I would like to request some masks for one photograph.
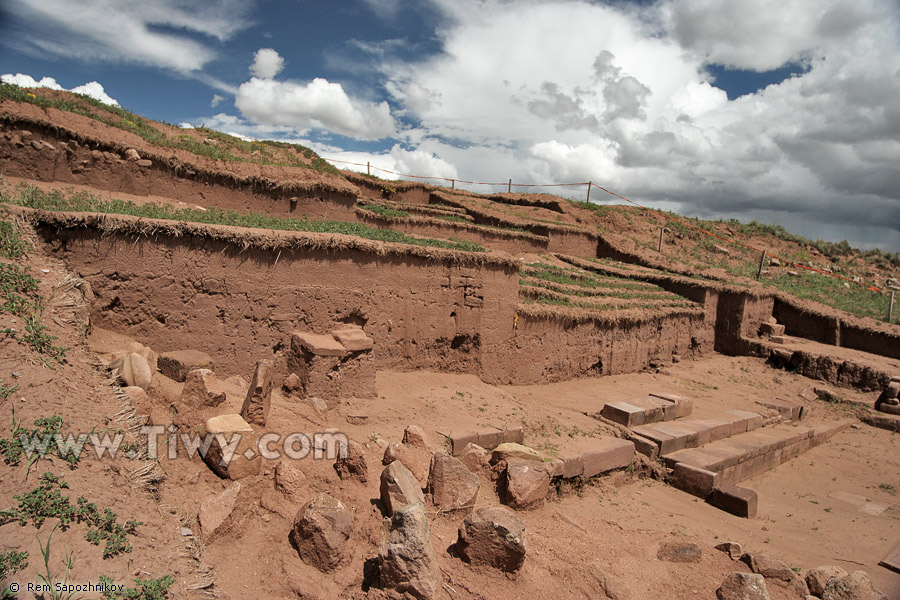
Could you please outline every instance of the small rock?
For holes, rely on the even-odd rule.
[[[220,405],[226,400],[226,393],[210,369],[194,369],[187,373],[180,398],[182,403],[192,408],[213,407]]]
[[[354,325],[346,325],[332,331],[332,335],[347,351],[360,351],[369,350],[374,347],[374,341],[369,337],[365,333],[361,327]]]
[[[345,418],[348,424],[355,425],[362,425],[367,423],[369,419],[369,415],[364,413],[354,413],[350,414],[347,414]]]
[[[261,360],[256,364],[254,375],[244,400],[240,414],[249,423],[265,426],[267,421],[271,405],[271,398],[273,385],[272,376],[273,367],[271,361]]]
[[[488,452],[485,448],[473,443],[468,443],[457,458],[464,464],[474,473],[482,473],[488,464]]]
[[[299,390],[301,386],[301,381],[299,377],[296,373],[291,373],[283,380],[282,386],[286,391],[293,392]]]
[[[347,449],[346,456],[337,458],[333,467],[342,480],[352,479],[365,484],[368,480],[368,469],[366,459],[365,450],[361,444],[351,440],[348,445]]]
[[[409,504],[419,502],[424,503],[424,495],[418,481],[409,469],[404,466],[400,460],[390,463],[382,472],[380,480],[380,496],[384,506],[386,515],[391,516],[396,511]]]
[[[517,443],[507,442],[500,444],[493,450],[490,461],[493,465],[501,460],[517,459],[528,460],[536,462],[544,462],[544,456],[539,452],[526,446]]]
[[[689,562],[693,563],[700,562],[702,555],[702,550],[696,543],[682,542],[666,542],[661,545],[657,553],[657,558],[663,561],[681,563]]]
[[[193,536],[193,533],[191,529],[186,527],[182,527],[181,526],[180,531],[181,536],[185,537],[189,537]]]
[[[152,374],[148,362],[144,357],[137,353],[132,352],[122,358],[110,363],[109,367],[114,374],[119,377],[126,386],[134,386],[139,387],[145,390],[149,389],[152,382]]]
[[[124,153],[126,160],[132,161],[136,161],[141,160],[139,153],[133,148],[128,148]]]
[[[508,463],[505,473],[504,500],[506,504],[518,510],[529,510],[538,508],[542,506],[550,488],[550,478],[547,472],[539,465],[530,460],[513,459]]]
[[[723,246],[715,245],[714,244],[714,248],[716,252],[726,255],[730,255],[731,251]]]
[[[417,502],[398,509],[392,516],[389,534],[378,555],[380,585],[385,588],[392,589],[400,594],[420,600],[431,600],[438,597],[441,587],[441,579],[436,560],[424,504]]]
[[[410,446],[429,449],[430,447],[427,441],[427,437],[424,430],[420,426],[411,425],[406,427],[403,438],[403,443]]]
[[[309,488],[307,476],[294,461],[284,458],[282,458],[275,467],[275,487],[293,501],[298,504],[305,501],[309,496]]]
[[[238,482],[233,482],[229,487],[219,494],[211,496],[202,502],[199,510],[198,517],[201,533],[205,536],[211,535],[224,523],[234,510],[242,485]]]
[[[325,573],[333,570],[344,560],[344,549],[353,527],[353,517],[350,511],[338,500],[325,493],[316,496],[303,508],[297,513],[291,533],[291,539],[303,561]]]
[[[743,553],[741,544],[734,542],[723,542],[715,546],[715,549],[719,550],[729,555],[732,560],[737,560],[741,557]]]
[[[152,165],[152,161],[148,159],[139,159],[141,160],[137,160],[135,164],[140,167],[144,167],[144,168],[153,166]]]
[[[795,589],[798,595],[805,597],[808,592],[806,581],[786,564],[780,560],[774,559],[762,554],[753,554],[745,553],[740,560],[749,566],[752,571],[761,575],[768,579],[772,579],[782,583],[785,586]]]
[[[523,521],[507,508],[496,506],[488,506],[479,509],[467,517],[459,528],[456,551],[462,559],[472,564],[485,565],[508,572],[514,572],[521,568],[526,555],[525,526]]]
[[[762,575],[749,573],[737,572],[733,572],[726,577],[722,584],[716,591],[716,596],[718,600],[770,600],[765,581]]]
[[[848,574],[843,568],[836,566],[822,566],[812,569],[810,569],[806,576],[806,581],[811,595],[821,597],[829,580],[835,577],[843,577]]]
[[[778,267],[782,266],[782,265],[781,261],[777,258],[772,257],[769,261],[769,264],[774,267]]]
[[[867,573],[863,571],[854,571],[853,573],[840,577],[831,578],[825,586],[822,596],[822,600],[888,600],[886,596],[873,587],[873,585]]]
[[[261,458],[257,453],[257,438],[252,427],[248,424],[237,414],[226,414],[210,418],[197,430],[201,436],[210,435],[214,436],[208,451],[203,458],[209,467],[221,477],[235,480],[250,476],[259,474],[262,464]]]
[[[431,463],[427,489],[432,497],[434,505],[444,511],[463,510],[472,511],[480,486],[480,480],[478,476],[470,471],[468,467],[459,460],[451,456],[443,450],[434,453]]]

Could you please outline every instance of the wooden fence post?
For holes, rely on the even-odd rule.
[[[370,164],[369,160],[368,162],[367,160],[367,175],[371,175]]]
[[[758,269],[757,278],[757,280],[760,280],[765,261],[766,260],[767,252],[766,250],[763,250],[760,261]]]
[[[510,177],[508,184],[508,193],[511,193],[511,186],[512,180]]]
[[[888,323],[892,323],[893,315],[893,309],[895,297],[895,292],[891,291],[890,295],[888,311],[887,318]]]
[[[586,203],[590,204],[590,199],[591,191],[592,181],[589,181],[588,186],[586,199]]]
[[[663,244],[663,240],[665,228],[663,225],[660,230],[658,245],[658,252],[662,253]]]

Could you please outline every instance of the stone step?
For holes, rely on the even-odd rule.
[[[510,442],[524,444],[524,429],[520,426],[509,428],[495,428],[477,431],[458,429],[440,429],[436,431],[450,441],[450,454],[457,457],[469,443],[473,443],[490,451],[501,443]]]
[[[731,500],[735,500],[734,487],[737,483],[761,474],[794,458],[813,447],[825,442],[831,437],[850,426],[850,422],[833,425],[824,424],[812,427],[784,424],[774,425],[740,434],[695,448],[682,449],[665,456],[666,466],[672,470],[671,483],[676,487],[701,498],[710,499],[720,487],[725,493],[719,492],[715,497],[726,496]],[[720,498],[714,504],[721,506],[726,503]]]
[[[632,464],[634,458],[635,448],[634,443],[628,440],[617,438],[586,438],[559,451],[560,459],[552,475],[564,478],[573,478],[578,477],[586,479],[620,468],[626,467]]]
[[[661,393],[652,393],[645,397],[633,399],[626,401],[618,401],[606,403],[600,411],[600,416],[627,427],[633,427],[665,421],[669,421],[691,415],[694,402],[689,398]]]
[[[693,448],[760,428],[764,423],[764,416],[754,412],[738,410],[731,410],[710,418],[698,419],[682,419],[672,422],[657,423],[634,427],[632,433],[635,439],[638,450],[652,459],[659,455],[664,456],[686,448]]]

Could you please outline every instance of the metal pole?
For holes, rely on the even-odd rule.
[[[661,227],[659,236],[658,247],[658,252],[662,253],[663,241],[665,227]]]
[[[371,162],[367,161],[367,174],[370,175],[371,175],[370,167],[370,163]]]
[[[765,261],[766,260],[767,252],[766,250],[763,250],[760,261],[758,269],[757,278],[757,280],[760,280]]]
[[[895,292],[891,291],[889,303],[887,319],[888,323],[892,323],[893,313],[893,309],[895,296]]]
[[[510,177],[508,185],[508,193],[511,193],[511,186],[512,180]]]
[[[586,201],[586,203],[590,204],[590,199],[592,182],[593,181],[589,181],[588,186]]]

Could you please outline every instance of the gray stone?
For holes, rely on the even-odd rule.
[[[738,572],[733,572],[726,577],[722,584],[716,591],[716,596],[718,600],[770,600],[764,577],[758,574]]]
[[[334,463],[334,468],[338,475],[343,480],[355,480],[361,483],[366,483],[368,480],[368,471],[365,450],[361,444],[351,440],[348,444],[345,456],[339,456]]]
[[[826,585],[831,578],[838,577],[843,577],[848,574],[843,568],[836,566],[820,566],[809,570],[806,576],[806,581],[811,595],[821,597],[824,592]]]
[[[419,501],[397,509],[392,516],[389,534],[379,553],[378,559],[380,585],[384,588],[391,589],[400,594],[406,594],[418,600],[431,600],[438,597],[441,587],[441,580],[430,535],[429,526],[424,504]]]
[[[211,535],[226,521],[233,511],[236,505],[239,493],[242,487],[239,482],[234,482],[220,494],[213,495],[202,502],[199,510],[198,517],[201,533],[205,536]]]
[[[459,536],[455,549],[459,556],[467,562],[478,565],[487,565],[506,572],[514,572],[521,568],[526,554],[525,523],[506,507],[490,506],[481,508],[468,516],[459,528]]]
[[[444,511],[464,510],[471,511],[474,506],[480,486],[480,480],[478,476],[470,471],[468,467],[459,460],[441,450],[433,454],[427,488],[432,497],[434,505]]]
[[[505,472],[505,484],[504,495],[505,503],[518,510],[529,510],[538,508],[542,506],[550,488],[550,476],[543,467],[543,463],[538,463],[528,460],[515,459],[508,462]]]
[[[695,543],[677,541],[675,542],[666,542],[661,545],[657,553],[657,558],[663,561],[681,563],[689,562],[693,563],[700,562],[702,555],[702,549]]]
[[[873,587],[872,583],[866,572],[862,571],[854,571],[853,573],[840,577],[831,578],[827,583],[822,595],[822,600],[888,600],[886,596]]]

